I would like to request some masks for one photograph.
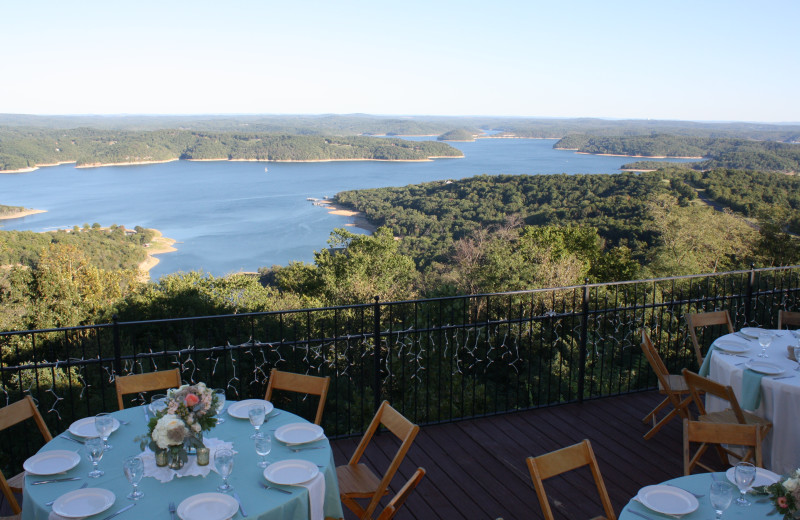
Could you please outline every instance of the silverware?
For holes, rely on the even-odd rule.
[[[59,438],[60,438],[72,441],[76,443],[78,443],[82,445],[84,444],[84,441],[82,441],[66,435],[60,435]]]
[[[137,504],[135,502],[109,515],[102,519],[103,520],[109,520],[126,511],[132,508]]]
[[[168,506],[171,517],[172,520],[175,520],[176,507],[174,502],[170,502]]]
[[[772,378],[775,380],[785,379],[792,378],[795,376],[793,375],[788,375],[784,376],[781,376]]]
[[[239,505],[239,509],[243,518],[248,516],[243,507],[243,505],[237,492],[233,490],[232,495],[238,503]]]
[[[35,481],[30,484],[34,485],[45,484],[59,482],[72,481],[81,480],[82,477],[68,477],[66,478],[49,479],[45,480]]]
[[[78,490],[86,488],[88,485],[87,481],[86,483],[85,481],[78,489]],[[52,506],[57,499],[50,501],[45,503],[46,506]]]
[[[268,490],[273,490],[281,492],[285,494],[287,494],[291,495],[292,493],[289,491],[279,488],[270,486],[262,482],[260,483],[262,487]]]
[[[308,450],[319,449],[323,449],[326,447],[324,446],[315,446],[311,447],[293,448],[290,449],[294,452],[298,452]]]

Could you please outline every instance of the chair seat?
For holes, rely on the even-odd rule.
[[[337,476],[339,484],[340,495],[355,498],[372,498],[382,481],[364,464],[359,463],[355,465],[344,465],[336,467]],[[384,495],[388,494],[388,490],[385,490]]]
[[[16,493],[21,494],[23,490],[24,486],[24,481],[26,472],[24,471],[8,479],[7,480],[10,488]]]
[[[719,424],[722,423],[730,423],[737,424],[738,420],[733,410],[731,409],[727,409],[722,411],[707,413],[698,417],[699,421]],[[772,426],[772,423],[767,420],[747,411],[742,410],[747,425],[748,424],[760,424],[764,426],[764,432],[768,431]]]
[[[671,375],[667,375],[668,381],[670,388],[673,393],[688,393],[689,389],[683,376],[670,374]],[[666,393],[660,380],[658,386],[660,394]]]

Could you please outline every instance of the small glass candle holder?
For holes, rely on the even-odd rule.
[[[210,458],[210,449],[206,447],[196,447],[197,464],[200,466],[205,466],[209,464]]]
[[[168,450],[157,449],[155,453],[155,462],[158,467],[165,467],[168,463]]]

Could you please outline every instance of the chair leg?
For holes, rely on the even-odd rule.
[[[666,406],[669,404],[669,398],[667,397],[642,419],[642,423],[646,423],[652,420],[655,426],[656,420],[656,414],[662,410]]]
[[[674,408],[658,422],[656,422],[655,414],[651,416],[655,425],[644,435],[644,439],[648,440],[654,436],[661,428],[678,415],[682,418],[688,418],[688,412],[687,408],[692,399],[691,397],[686,397],[677,408]],[[652,414],[662,408],[663,408],[664,402],[663,402],[650,413]],[[670,401],[668,397],[665,401],[666,402]]]

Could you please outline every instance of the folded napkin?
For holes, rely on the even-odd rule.
[[[212,470],[216,472],[213,462],[216,450],[224,448],[230,449],[234,451],[232,442],[227,442],[214,438],[204,438],[203,443],[210,451],[209,456],[211,463],[205,466],[198,466],[195,457],[190,456],[188,462],[185,463],[182,469],[177,471],[169,468],[168,466],[160,467],[155,464],[155,455],[148,447],[139,457],[144,461],[144,476],[156,478],[163,483],[171,480],[175,477],[194,476],[207,476]]]
[[[743,372],[742,387],[742,398],[740,404],[741,408],[748,410],[756,410],[760,405],[762,391],[761,390],[761,381],[764,376],[765,375],[746,368]]]
[[[300,484],[298,485],[308,489],[309,495],[309,502],[310,520],[324,520],[324,515],[323,510],[325,491],[325,481],[323,473],[321,472],[308,482]]]
[[[71,517],[69,518],[61,516],[56,513],[51,511],[48,517],[48,520],[80,520],[83,518],[87,518],[85,517]]]
[[[708,377],[710,370],[710,364],[711,358],[716,347],[712,343],[712,345],[707,353],[701,366],[698,372],[699,376]]]

